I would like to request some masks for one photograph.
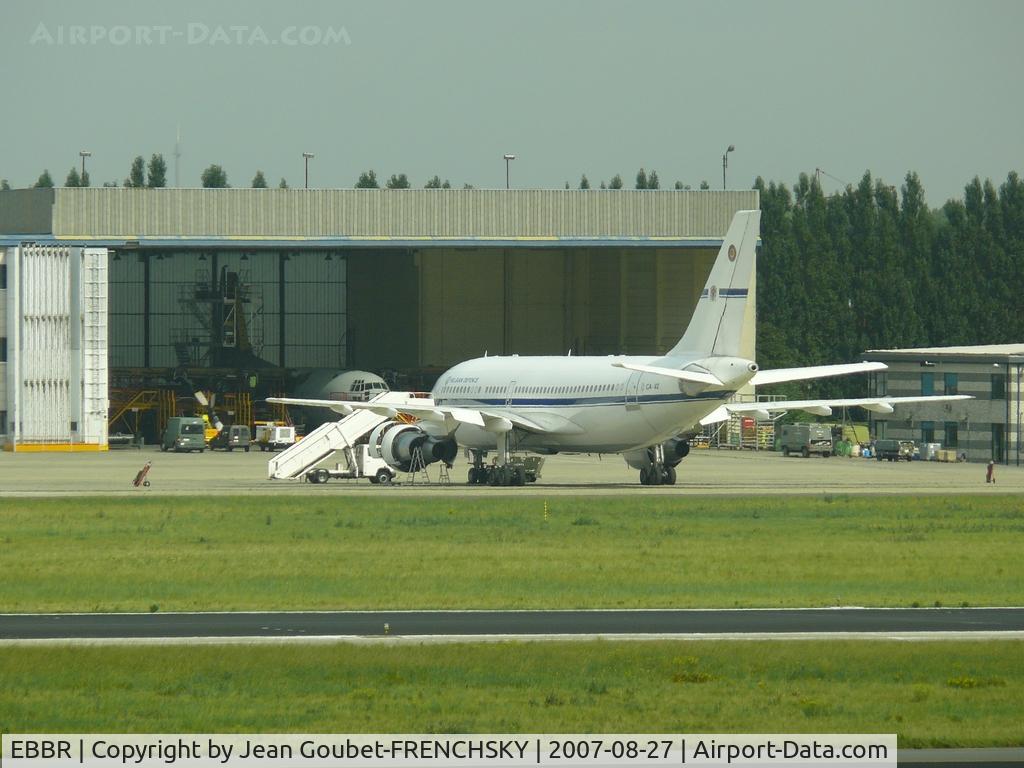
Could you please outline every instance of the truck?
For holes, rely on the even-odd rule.
[[[909,461],[913,460],[915,449],[914,441],[890,439],[879,439],[875,441],[874,448],[875,458],[879,461],[885,460],[892,461],[897,461],[904,460]]]
[[[291,426],[285,426],[272,423],[258,424],[256,428],[255,443],[259,446],[261,451],[271,451],[283,449],[293,445],[296,441],[295,428]]]
[[[310,483],[317,484],[327,483],[330,479],[350,479],[367,478],[373,484],[390,484],[396,475],[396,471],[381,459],[370,455],[368,444],[363,443],[341,451],[346,462],[336,464],[334,469],[323,467],[316,467],[305,473],[305,480]]]
[[[833,454],[833,439],[832,430],[829,425],[799,423],[782,425],[779,443],[783,455],[788,457],[792,453],[797,453],[806,458],[813,454],[819,454],[825,459]]]

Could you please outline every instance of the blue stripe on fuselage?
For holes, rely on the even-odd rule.
[[[643,395],[627,400],[624,396],[585,398],[520,398],[457,399],[453,398],[434,400],[438,406],[461,407],[517,407],[580,406],[614,406],[656,403],[677,403],[698,402],[710,400],[724,400],[734,395],[735,391],[706,392],[695,396],[687,396],[679,393],[650,395]]]

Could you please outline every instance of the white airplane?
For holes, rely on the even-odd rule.
[[[646,485],[675,484],[676,466],[689,451],[688,438],[704,425],[724,421],[738,412],[768,418],[771,411],[802,410],[819,415],[830,415],[832,407],[860,406],[879,413],[891,413],[898,403],[970,399],[963,395],[737,403],[729,402],[741,387],[882,370],[885,364],[870,362],[760,371],[755,361],[740,357],[740,339],[748,296],[755,273],[755,248],[759,233],[760,211],[739,211],[733,219],[684,335],[664,356],[484,356],[455,365],[440,377],[430,397],[396,405],[270,397],[271,402],[330,408],[345,415],[364,408],[385,416],[414,418],[384,423],[370,434],[370,447],[392,466],[407,471],[417,447],[426,462],[443,461],[450,465],[462,445],[474,457],[468,482],[498,485],[523,484],[524,470],[509,463],[509,456],[517,450],[547,455],[563,452],[622,454],[629,465],[640,470],[640,482]],[[485,465],[487,453],[497,451],[496,464]]]

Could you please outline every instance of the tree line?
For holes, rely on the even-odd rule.
[[[142,156],[135,157],[128,174],[123,183],[123,187],[139,187],[158,188],[166,186],[166,164],[161,154],[153,154],[148,165]],[[203,188],[230,188],[226,171],[218,164],[212,164],[201,172],[200,181]],[[640,168],[636,175],[634,189],[643,190],[657,190],[661,188],[660,180],[656,171]],[[66,176],[64,187],[90,187],[89,173],[80,174],[77,167],[73,166]],[[375,171],[371,169],[361,172],[354,186],[356,188],[381,188]],[[413,186],[406,173],[393,174],[384,183],[384,187],[391,189],[407,189]],[[442,180],[437,174],[424,183],[424,188],[451,189],[452,185],[448,179]],[[33,184],[33,188],[51,188],[56,185],[47,168]],[[600,189],[622,189],[626,187],[620,174],[615,174],[608,182],[600,181]],[[262,170],[257,170],[250,184],[251,188],[268,188],[267,180]],[[582,174],[577,189],[590,190],[592,186],[586,174]],[[673,188],[677,190],[690,190],[692,186],[676,180]],[[11,189],[7,179],[0,179],[0,189]],[[278,188],[290,188],[283,176],[278,184]],[[103,182],[103,187],[117,187],[118,182]],[[698,187],[704,190],[711,188],[705,179]],[[473,184],[463,183],[462,189],[474,189]],[[570,190],[570,184],[566,180],[565,188]]]
[[[817,179],[802,173],[793,189],[758,178],[754,186],[760,193],[762,247],[757,266],[758,360],[766,368],[853,361],[868,349],[1007,343],[1024,341],[1024,319],[1020,298],[1024,293],[1024,185],[1015,171],[998,188],[989,180],[974,179],[966,186],[963,199],[952,199],[939,209],[928,209],[919,175],[910,172],[899,190],[866,173],[857,185],[826,197]],[[835,394],[862,391],[862,383],[839,379],[817,385],[817,392]]]

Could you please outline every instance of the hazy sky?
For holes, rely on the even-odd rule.
[[[201,170],[212,162],[223,165],[233,186],[248,186],[259,167],[273,186],[283,175],[293,187],[303,185],[303,151],[312,151],[311,186],[352,186],[361,170],[373,168],[381,179],[402,171],[419,187],[433,174],[482,187],[504,187],[504,152],[516,153],[511,179],[515,187],[559,187],[585,173],[595,185],[619,172],[631,187],[637,168],[656,169],[665,187],[674,183],[721,185],[721,156],[730,142],[729,187],[749,187],[756,176],[792,184],[800,172],[818,168],[854,184],[866,170],[897,185],[909,169],[919,172],[933,207],[956,195],[975,174],[1002,182],[1009,170],[1024,171],[1024,2],[615,2],[570,0],[443,2],[99,2],[4,0],[0,7],[0,93],[5,110],[0,125],[0,175],[17,187],[31,185],[44,167],[61,183],[83,148],[93,152],[88,164],[93,184],[125,178],[133,156],[163,152],[173,184],[175,130],[182,127],[181,185],[198,187]],[[826,177],[826,193],[843,186]]]

